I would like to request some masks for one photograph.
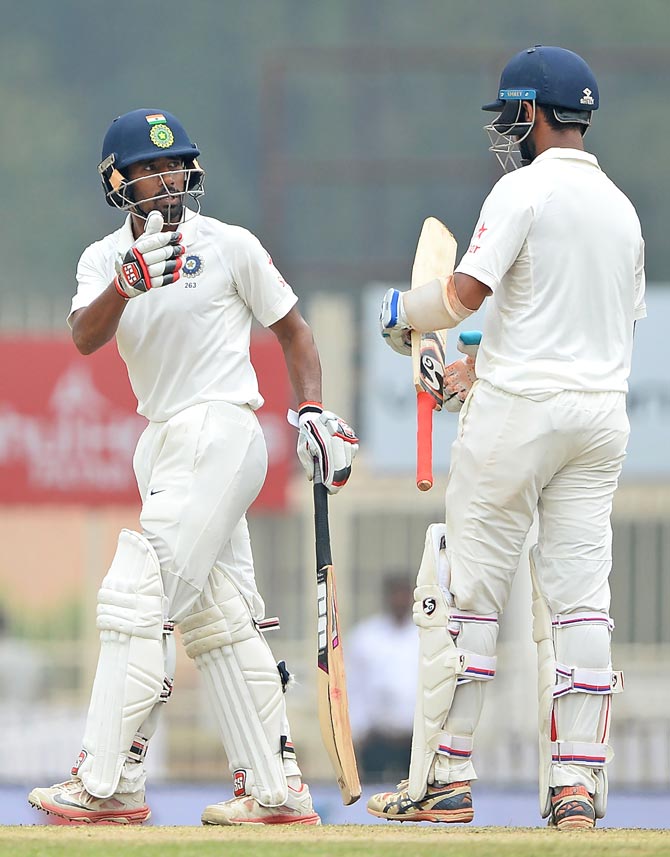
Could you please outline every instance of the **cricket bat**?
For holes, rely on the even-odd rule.
[[[446,330],[422,333],[412,330],[411,335],[413,380],[417,394],[417,468],[416,479],[418,490],[427,491],[433,486],[432,457],[432,412],[441,410],[444,402],[444,370],[445,364]],[[437,278],[447,277],[453,272],[457,246],[455,238],[444,224],[434,217],[427,217],[424,222],[418,241],[411,274],[411,289],[417,288]]]
[[[317,607],[317,689],[318,711],[322,739],[331,761],[344,805],[351,805],[362,796],[350,725],[345,672],[336,596],[335,575],[332,560],[328,519],[328,491],[322,483],[318,463],[315,463],[313,491],[316,547]]]

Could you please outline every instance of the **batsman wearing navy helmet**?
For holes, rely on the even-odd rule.
[[[30,804],[74,823],[140,823],[151,817],[145,798],[144,758],[162,706],[171,694],[175,664],[173,628],[178,624],[186,651],[202,673],[233,777],[234,798],[205,808],[204,824],[320,824],[307,785],[302,782],[286,716],[284,693],[290,675],[282,661],[278,667],[261,631],[272,627],[256,585],[246,514],[263,485],[267,467],[266,444],[255,412],[263,405],[249,351],[252,320],[272,330],[280,343],[299,407],[298,457],[312,480],[317,462],[326,488],[334,494],[347,482],[359,442],[349,426],[321,405],[321,367],[311,330],[296,307],[297,297],[257,238],[247,230],[200,214],[204,172],[197,161],[200,153],[177,118],[164,110],[136,109],[115,119],[105,136],[99,170],[107,203],[128,213],[121,228],[86,248],[78,263],[76,291],[68,320],[77,349],[90,355],[115,337],[147,426],[136,447],[133,464],[142,501],[139,531],[121,530],[113,560],[98,594],[97,625],[100,632],[100,653],[80,755],[67,782],[31,791]]]
[[[448,367],[444,378],[449,392],[462,403],[446,494],[446,523],[429,527],[416,593],[415,616],[423,648],[434,656],[422,663],[422,682],[417,698],[409,782],[397,792],[375,795],[367,805],[372,814],[392,820],[472,821],[473,739],[480,716],[486,682],[494,677],[498,620],[504,609],[527,536],[536,515],[540,524],[537,543],[532,549],[534,636],[538,651],[540,802],[542,816],[559,829],[592,828],[606,810],[612,696],[623,689],[622,674],[612,668],[610,642],[614,625],[610,615],[611,509],[629,434],[626,403],[635,321],[645,316],[644,242],[635,208],[584,149],[583,138],[600,103],[595,74],[580,56],[564,48],[536,45],[516,54],[503,69],[496,99],[482,108],[497,115],[487,127],[495,154],[506,171],[485,200],[469,246],[454,273],[407,292],[389,290],[382,305],[381,322],[387,343],[402,342],[408,329],[423,331],[456,327],[487,300],[487,315],[472,372]]]

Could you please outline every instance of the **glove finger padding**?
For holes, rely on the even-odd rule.
[[[176,258],[182,255],[185,251],[185,247],[179,243],[180,235],[176,233],[176,241],[152,250],[142,253],[145,264],[149,267],[156,263]]]
[[[133,245],[133,249],[138,253],[144,256],[148,254],[166,247],[180,242],[181,236],[179,232],[163,232],[156,234],[149,234],[143,233]]]
[[[181,257],[162,262],[149,266],[148,270],[152,289],[164,286],[174,282],[179,278],[182,265]]]
[[[350,477],[352,461],[358,450],[358,438],[349,425],[332,412],[322,410],[318,403],[305,403],[299,410],[299,433],[297,449],[298,457],[310,480],[313,479],[314,459],[318,461],[324,484],[330,494],[337,493]]]
[[[412,352],[411,341],[411,329],[382,329],[382,336],[386,343],[396,352],[404,356],[411,356]]]
[[[181,256],[185,253],[185,248],[181,243],[181,234],[177,232],[155,232],[162,227],[163,219],[159,212],[152,212],[148,217],[144,233],[140,236],[122,258],[116,262],[117,276],[115,282],[116,289],[122,297],[129,298],[135,297],[153,288],[159,288],[174,282],[179,278],[179,272],[182,266]]]

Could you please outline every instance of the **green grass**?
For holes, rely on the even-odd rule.
[[[611,829],[566,833],[543,829],[499,828],[417,828],[394,826],[347,825],[313,828],[127,827],[53,826],[0,827],[0,857],[153,857],[293,857],[423,857],[551,857],[653,857],[670,855],[670,830],[635,830]]]

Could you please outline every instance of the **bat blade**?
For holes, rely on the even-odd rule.
[[[361,797],[361,789],[350,725],[346,679],[335,584],[335,573],[332,561],[328,522],[328,494],[315,467],[314,500],[317,566],[317,704],[321,735],[334,771],[344,805],[351,805]]]
[[[446,330],[440,330],[426,333],[411,332],[413,380],[417,394],[417,487],[424,492],[433,486],[432,461],[432,411],[442,409],[444,398],[444,375],[446,340]],[[454,237],[445,225],[435,217],[428,217],[424,221],[417,245],[411,274],[411,288],[416,288],[438,278],[448,277],[453,271],[457,247]]]

